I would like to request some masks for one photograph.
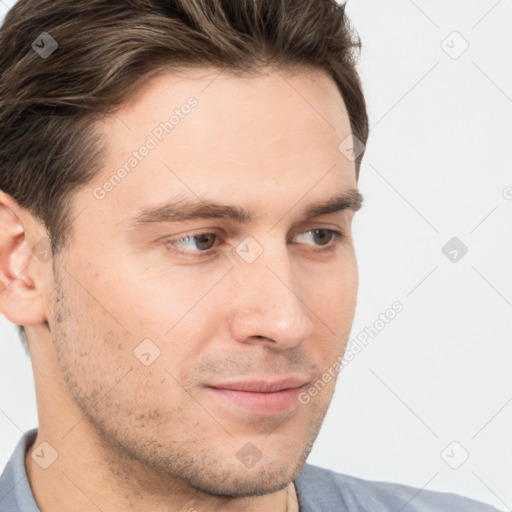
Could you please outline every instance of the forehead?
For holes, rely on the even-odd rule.
[[[99,172],[91,187],[102,186],[109,181],[107,203],[115,204],[120,211],[133,212],[138,205],[159,203],[174,195],[214,197],[212,192],[219,192],[219,198],[228,195],[232,202],[259,204],[264,197],[270,200],[273,193],[298,199],[310,188],[332,192],[333,186],[340,191],[355,186],[355,166],[339,149],[339,145],[351,133],[348,115],[342,98],[333,80],[323,71],[310,69],[290,72],[267,69],[261,75],[240,76],[210,68],[195,68],[173,73],[165,72],[149,80],[113,114],[98,125],[107,143],[104,168]]]

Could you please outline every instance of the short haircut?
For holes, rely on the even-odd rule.
[[[0,30],[0,188],[45,225],[48,232],[53,256],[67,244],[72,231],[72,220],[69,215],[73,193],[88,183],[101,168],[103,144],[95,128],[95,121],[110,113],[151,76],[161,71],[200,66],[214,67],[243,75],[256,74],[266,66],[278,69],[322,69],[333,78],[346,105],[352,132],[357,141],[359,154],[355,161],[357,181],[369,129],[365,100],[356,66],[361,43],[346,15],[345,6],[332,0],[120,0],[113,2],[106,0],[20,0],[7,14]],[[42,32],[47,45],[54,40],[58,46],[51,54],[45,56],[35,50],[45,45],[40,40]]]

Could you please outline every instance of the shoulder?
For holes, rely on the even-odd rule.
[[[36,437],[37,433],[37,427],[24,433],[19,440],[12,454],[0,476],[0,512],[12,512],[16,511],[31,512],[37,512],[39,511],[30,487],[27,477],[25,466],[25,457],[27,450],[32,444]]]
[[[308,464],[305,465],[294,481],[300,506],[300,512],[318,512],[328,510],[344,510],[348,512],[363,511],[395,512],[403,509],[404,512],[455,512],[463,511],[480,512],[499,512],[494,507],[459,495],[426,490],[400,484],[365,480]]]

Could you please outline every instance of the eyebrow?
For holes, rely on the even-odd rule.
[[[182,199],[177,201],[145,209],[130,218],[136,226],[167,222],[179,222],[197,219],[211,219],[228,220],[240,223],[250,223],[256,218],[254,213],[239,206],[221,204],[213,201],[209,202],[201,200]],[[346,210],[358,211],[362,207],[364,198],[357,189],[350,189],[344,192],[324,201],[317,202],[309,205],[303,213],[302,220],[308,220],[320,216]]]

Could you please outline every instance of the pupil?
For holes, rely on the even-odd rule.
[[[204,246],[200,245],[206,241],[206,245],[208,245],[208,240],[209,238],[211,243],[211,241],[214,235],[201,235],[197,236],[197,244],[198,248],[203,249],[208,249],[211,247],[202,247]]]
[[[319,242],[321,243],[319,244],[323,245],[327,244],[330,240],[330,236],[332,236],[332,233],[328,232],[325,230],[315,230],[314,233],[317,237],[320,233],[319,239],[320,238]],[[322,244],[322,233],[324,236],[324,243]],[[326,237],[327,239],[326,241],[325,239]]]

